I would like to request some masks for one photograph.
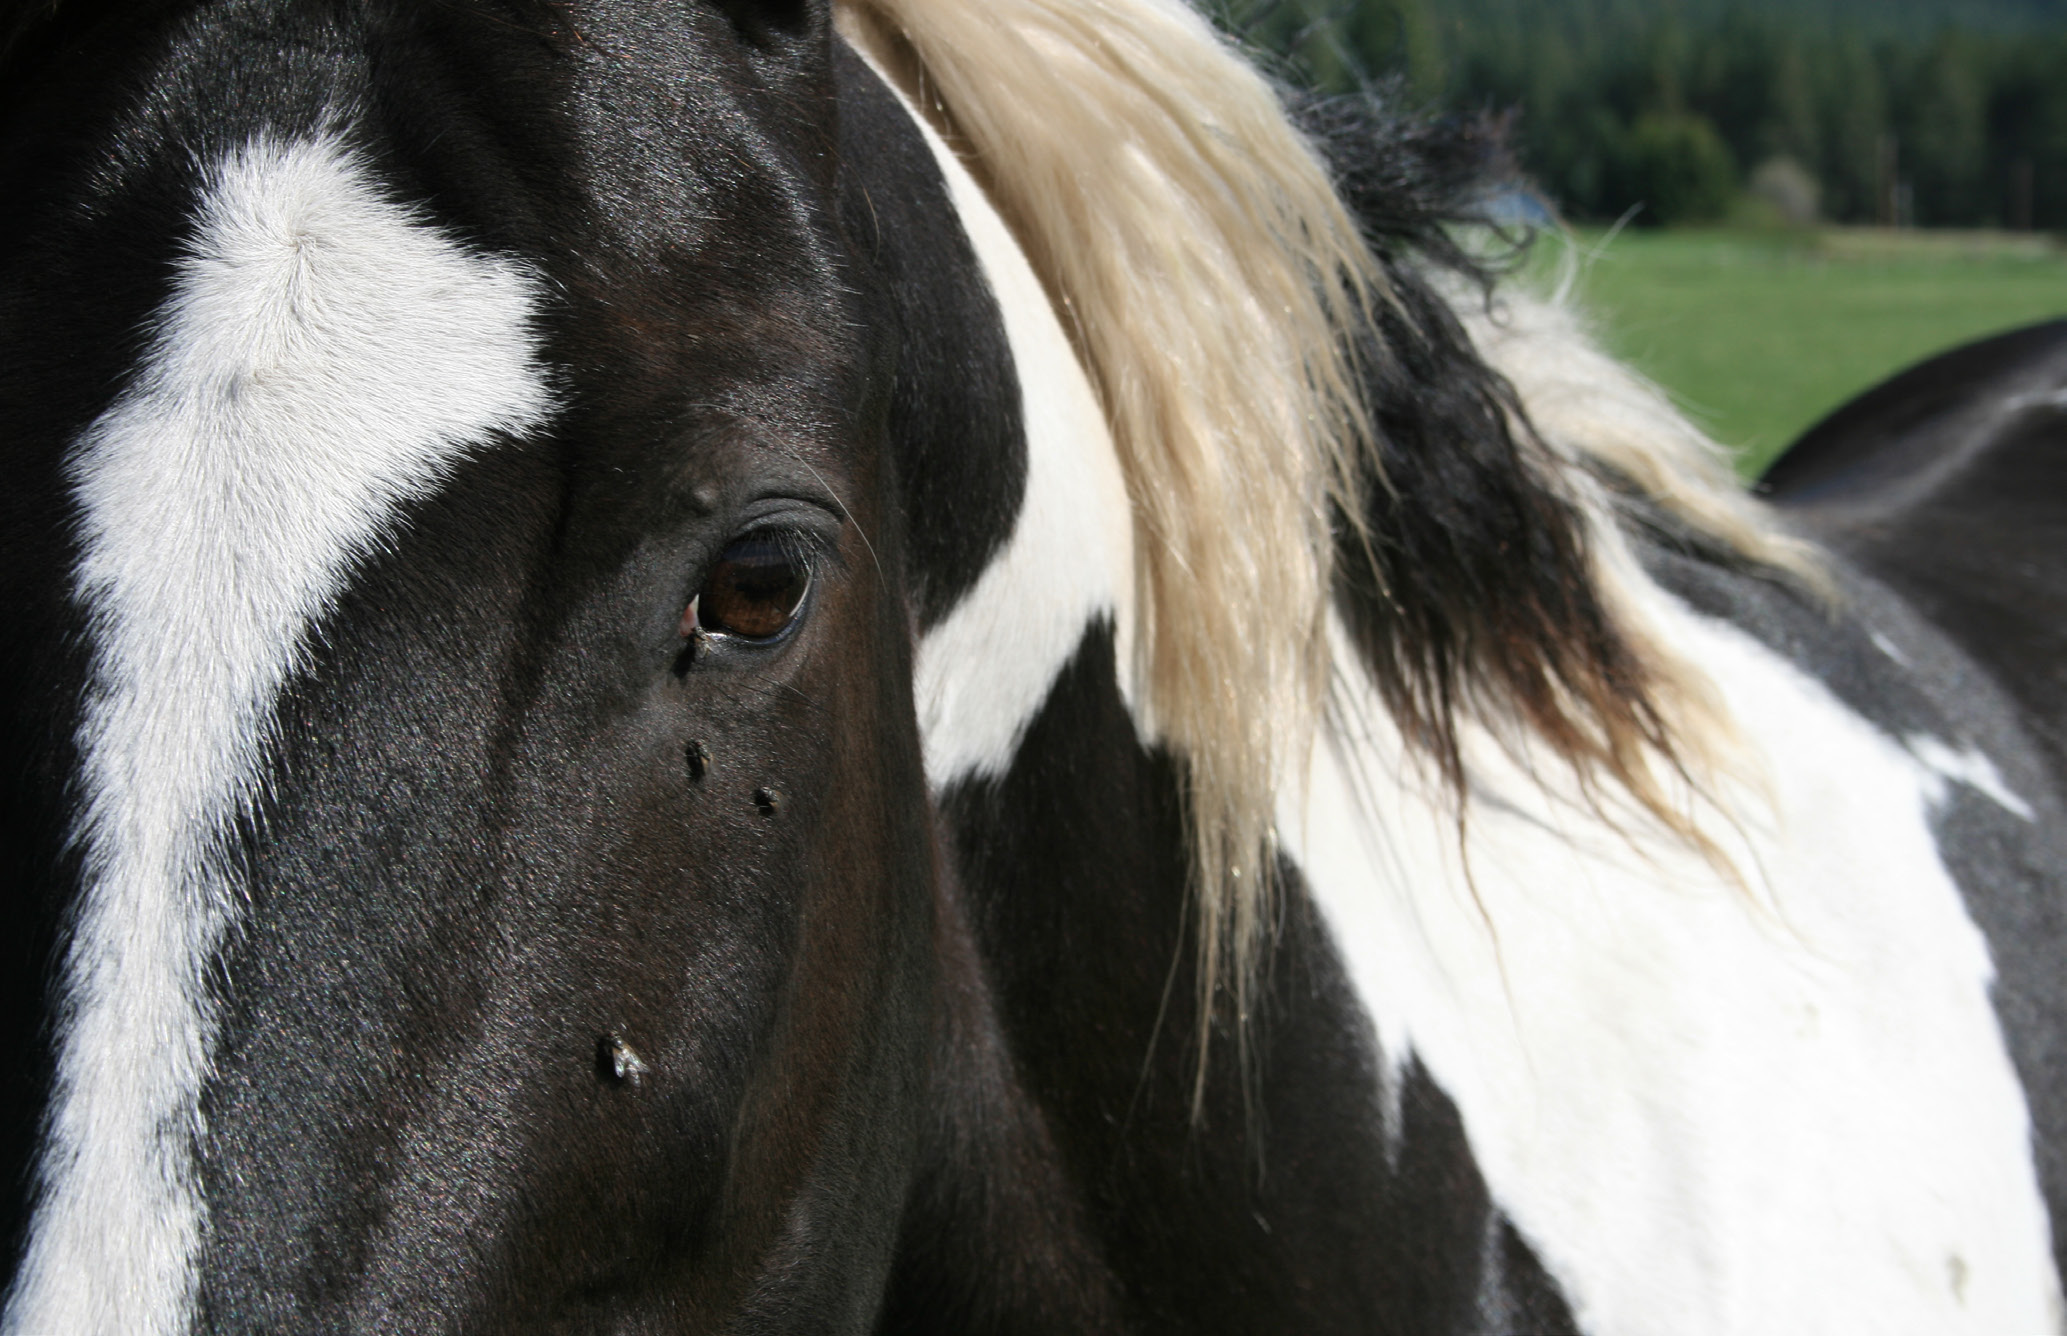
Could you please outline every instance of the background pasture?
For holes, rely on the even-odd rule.
[[[1624,229],[1611,235],[1598,228],[1540,235],[1527,264],[1531,282],[1552,283],[1563,266],[1575,266],[1575,290],[1607,345],[1666,388],[1704,426],[1738,453],[1739,471],[1749,478],[1809,425],[1863,389],[1934,352],[1999,330],[2067,314],[2067,253],[2048,235],[1835,228],[1791,236],[1730,229]]]
[[[1572,229],[1546,229],[1527,265],[1539,282],[1576,255],[1577,290],[1609,347],[1647,372],[1734,450],[1747,477],[1831,408],[1919,358],[1986,334],[2067,313],[2067,0],[1209,0],[1222,22],[1292,82],[1339,92],[1376,82],[1394,101],[1447,116],[1503,121],[1522,188]]]

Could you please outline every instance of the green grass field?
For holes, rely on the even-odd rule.
[[[1540,238],[1529,268],[1540,279],[1568,253],[1578,257],[1577,292],[1610,348],[1667,388],[1698,421],[1739,452],[1740,469],[1747,477],[1825,413],[1904,366],[1979,336],[2067,314],[2067,251],[2048,238],[2025,235],[1831,229],[1807,235],[1691,231],[1592,233]]]

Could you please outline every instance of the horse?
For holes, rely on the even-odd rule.
[[[6,684],[8,1334],[254,1331],[975,1332],[2059,1331],[2067,1133],[2059,660],[2060,502],[2027,489],[2059,414],[2059,340],[1953,368],[1822,429],[1751,498],[1665,397],[1599,351],[1570,307],[1497,283],[1466,230],[1500,154],[1486,129],[1284,93],[1179,0],[25,0],[0,19],[0,383]]]

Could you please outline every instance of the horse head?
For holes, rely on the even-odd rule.
[[[23,1329],[536,1325],[558,1329],[855,1329],[877,1305],[913,1148],[930,1025],[937,838],[912,700],[913,632],[969,583],[988,551],[937,507],[1010,510],[1023,472],[1004,335],[916,127],[831,30],[824,5],[456,7],[193,4],[129,15],[75,7],[20,40],[14,60],[80,112],[66,133],[114,155],[15,213],[20,300],[77,299],[87,356],[63,364],[14,346],[11,523],[67,598],[35,598],[39,644],[66,644],[50,719],[17,724],[16,743],[65,775],[73,817],[16,804],[24,899],[65,961],[33,1231],[10,1310]],[[8,1152],[22,1165],[35,1127],[20,1118]]]
[[[2050,628],[1959,645],[1762,514],[1664,396],[1597,352],[1557,303],[1493,293],[1470,233],[1497,137],[1398,118],[1372,98],[1294,108],[1182,0],[44,0],[0,13],[0,581],[2,859],[0,1163],[13,1181],[8,1335],[209,1330],[923,1331],[2044,1330],[2059,1325],[2056,1244],[2059,1018],[2058,781],[1977,661],[2049,670]],[[1978,535],[1955,594],[2004,561],[1993,501],[1902,487]],[[1914,529],[1824,535],[1874,568]],[[2050,411],[2051,357],[2014,379],[2017,413]]]

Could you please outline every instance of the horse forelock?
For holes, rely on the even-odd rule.
[[[216,1022],[205,976],[242,900],[230,850],[264,783],[275,701],[354,566],[378,548],[398,511],[499,435],[536,429],[553,409],[531,328],[538,284],[519,263],[471,252],[395,201],[335,132],[261,133],[202,166],[192,206],[193,225],[141,358],[118,397],[76,440],[68,464],[81,534],[75,593],[90,632],[92,665],[78,741],[83,802],[76,832],[85,871],[64,968],[54,1081],[33,1228],[7,1312],[11,1329],[176,1331],[188,1322],[203,1215],[192,1155]]]

